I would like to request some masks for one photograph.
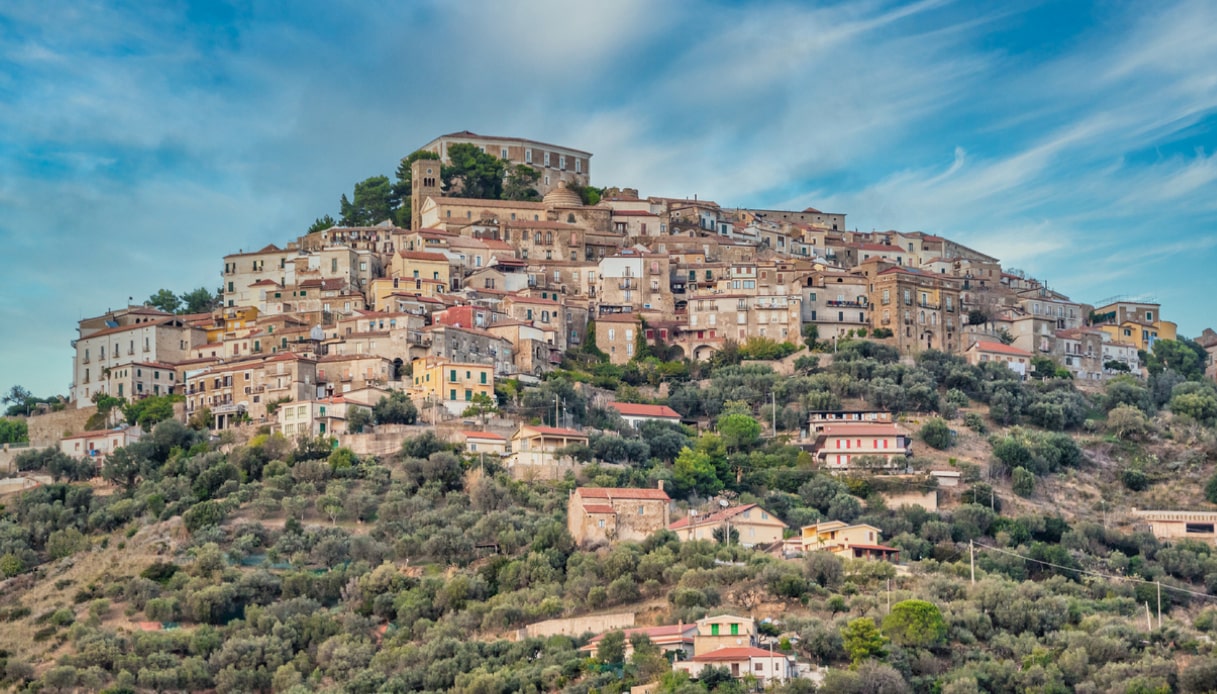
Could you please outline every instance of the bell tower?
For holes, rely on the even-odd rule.
[[[441,161],[433,159],[418,159],[411,164],[412,185],[411,190],[411,216],[410,225],[411,229],[421,228],[421,208],[426,197],[440,197],[443,193],[441,177]]]

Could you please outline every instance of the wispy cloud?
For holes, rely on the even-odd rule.
[[[1206,321],[1195,292],[1215,293],[1215,245],[1203,242],[1217,222],[1213,122],[1217,122],[1217,7],[1205,2],[1094,6],[1044,28],[1041,5],[991,7],[943,0],[840,3],[658,3],[630,0],[594,8],[549,0],[515,3],[430,1],[397,6],[303,2],[284,7],[220,4],[127,6],[113,2],[60,3],[14,0],[0,8],[0,241],[22,261],[0,279],[6,325],[38,326],[30,341],[0,341],[0,389],[18,380],[40,391],[62,390],[68,377],[69,342],[76,318],[168,286],[180,291],[214,282],[221,254],[293,237],[315,217],[335,210],[339,194],[367,175],[392,172],[397,159],[436,134],[464,128],[565,142],[595,152],[592,168],[597,184],[638,186],[645,194],[698,195],[730,205],[819,207],[848,213],[851,227],[930,230],[960,239],[1082,296],[1155,292],[1193,333]]]

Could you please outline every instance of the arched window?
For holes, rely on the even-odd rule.
[[[552,232],[546,232],[545,237],[545,245],[553,245],[553,236]]]

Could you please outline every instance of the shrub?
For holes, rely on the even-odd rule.
[[[1034,492],[1036,481],[1035,475],[1023,467],[1015,467],[1012,473],[1012,481],[1013,491],[1018,495],[1025,498],[1031,496]]]
[[[923,425],[919,433],[922,440],[928,445],[939,450],[944,450],[948,448],[952,445],[952,432],[946,422],[940,418],[933,418]]]

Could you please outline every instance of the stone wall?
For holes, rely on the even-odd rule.
[[[610,630],[632,628],[635,624],[635,614],[631,612],[619,612],[598,615],[548,620],[532,624],[516,631],[515,636],[516,640],[535,637],[546,637],[556,635],[579,636],[586,633],[599,634]]]
[[[57,445],[63,436],[82,433],[86,420],[97,411],[95,405],[81,408],[68,408],[58,412],[52,412],[27,418],[30,442],[31,446],[41,448]]]

